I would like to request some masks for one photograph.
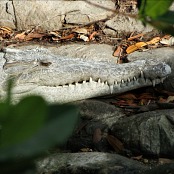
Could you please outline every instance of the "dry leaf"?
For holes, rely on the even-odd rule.
[[[132,157],[130,158],[136,160],[141,160],[142,159],[142,155],[138,155],[140,156]]]
[[[45,34],[37,33],[29,33],[25,38],[26,42],[27,41],[34,39],[39,39],[43,37],[44,35],[45,37]]]
[[[6,35],[7,34],[9,35],[14,32],[13,31],[11,28],[3,26],[4,27],[0,27],[0,34]]]
[[[174,37],[170,37],[169,39],[163,38],[161,39],[160,43],[165,44],[170,46],[174,45]]]
[[[139,37],[141,37],[145,34],[142,33],[134,36],[129,37],[128,40],[129,41],[131,41],[138,38]]]
[[[98,34],[97,33],[95,30],[89,37],[89,40],[94,40],[94,36]]]
[[[88,34],[88,32],[86,28],[77,28],[72,31],[75,32],[79,34]]]
[[[139,49],[139,48],[134,45],[129,46],[126,50],[126,53],[129,54]]]
[[[156,37],[151,40],[147,42],[139,42],[133,45],[129,46],[126,50],[127,53],[129,54],[135,51],[144,46],[157,43],[160,41],[160,37]]]
[[[89,38],[88,37],[84,35],[80,35],[80,37],[79,38],[86,42],[90,41],[89,40]]]
[[[48,33],[50,34],[48,35],[52,35],[56,37],[62,37],[58,34],[60,33],[56,31],[52,31]]]
[[[147,92],[143,93],[137,98],[140,99],[155,99],[157,98],[153,96],[152,93],[145,93]]]
[[[88,148],[81,148],[80,151],[83,152],[92,152],[92,149]]]
[[[15,38],[15,39],[24,40],[26,36],[26,32],[22,32],[22,33],[16,35]]]
[[[122,142],[112,135],[108,135],[106,138],[108,142],[114,149],[118,154],[120,152],[123,151],[124,147]]]
[[[116,50],[114,51],[113,56],[118,57],[122,56],[123,51],[122,46],[118,46]]]
[[[93,134],[93,141],[94,143],[98,143],[102,138],[102,133],[100,128],[99,128],[95,129],[95,130]]]
[[[151,40],[147,42],[145,42],[149,45],[150,44],[154,44],[159,42],[161,38],[160,37],[156,37]]]
[[[128,94],[123,94],[118,97],[118,98],[123,99],[137,99],[137,98],[134,94],[130,93],[126,93]]]
[[[66,40],[74,38],[75,34],[71,33],[73,34],[70,34],[66,36],[60,38],[60,40]]]
[[[162,98],[164,97],[159,97],[158,102],[162,103],[166,103],[166,99]]]
[[[129,54],[137,50],[142,47],[147,45],[147,43],[143,42],[139,42],[135,44],[130,46],[126,49],[126,52]]]
[[[167,103],[172,102],[174,101],[174,96],[169,96],[166,100]]]
[[[174,163],[174,160],[165,158],[159,158],[158,160],[159,164],[173,163]]]

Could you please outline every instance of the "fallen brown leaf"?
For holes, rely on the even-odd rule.
[[[160,43],[171,46],[174,45],[174,37],[171,37],[167,39],[166,38],[162,38],[160,42]]]
[[[160,37],[156,37],[151,40],[147,42],[139,42],[133,45],[129,46],[126,50],[127,53],[129,54],[147,45],[158,43],[160,41]]]
[[[127,54],[129,54],[137,50],[142,47],[147,45],[147,43],[143,42],[139,42],[135,44],[130,46],[126,49]]]
[[[78,33],[79,34],[87,34],[88,32],[86,28],[76,28],[71,31]]]
[[[161,38],[160,37],[156,37],[151,40],[145,43],[149,44],[147,45],[158,43],[159,42]]]
[[[131,159],[137,160],[141,160],[143,156],[141,155],[135,157],[131,157]]]
[[[46,35],[47,34],[35,33],[29,33],[24,39],[27,41],[29,41],[33,39],[39,39]]]
[[[93,150],[89,148],[81,148],[80,151],[83,152],[92,152]]]
[[[134,36],[129,37],[128,40],[129,41],[131,41],[138,38],[143,36],[145,34],[142,33],[140,34],[138,34]]]
[[[118,139],[112,135],[108,135],[106,138],[108,142],[114,149],[117,153],[121,153],[119,152],[123,151],[124,147],[122,142]]]
[[[11,28],[3,26],[4,27],[0,27],[0,34],[5,35],[3,36],[8,35],[9,35],[13,33],[13,30]]]
[[[169,96],[166,100],[167,103],[172,102],[174,101],[174,96]]]
[[[158,160],[159,164],[173,163],[174,163],[174,159],[160,158]]]
[[[134,94],[130,93],[126,93],[126,94],[119,95],[118,98],[123,99],[137,99],[137,98]]]
[[[97,32],[95,31],[89,36],[89,40],[93,40],[95,35],[97,35]]]
[[[15,39],[24,40],[26,36],[26,32],[24,32],[17,34],[15,37]]]
[[[113,56],[118,57],[122,56],[123,50],[122,46],[120,44],[115,51],[114,50]]]
[[[95,130],[93,134],[93,143],[98,143],[102,138],[102,133],[100,128],[99,128],[95,129]]]
[[[157,98],[153,96],[152,93],[143,93],[137,98],[140,99],[155,99]]]
[[[60,38],[59,40],[66,40],[74,38],[75,34],[71,33],[73,34],[70,34],[66,36]]]

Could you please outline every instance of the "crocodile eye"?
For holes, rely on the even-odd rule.
[[[46,66],[47,67],[51,65],[53,63],[49,62],[42,62],[41,60],[40,65],[41,66]]]

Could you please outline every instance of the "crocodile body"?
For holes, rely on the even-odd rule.
[[[11,77],[15,78],[15,83],[13,91],[13,99],[17,101],[24,96],[33,94],[42,95],[47,101],[52,102],[64,103],[79,100],[96,97],[113,94],[117,94],[134,89],[142,87],[154,85],[162,82],[171,72],[170,66],[164,62],[152,59],[138,60],[123,64],[116,64],[105,61],[84,60],[79,58],[74,58],[62,57],[54,54],[45,48],[37,48],[22,50],[14,48],[5,48],[3,51],[3,58],[0,62],[1,66],[0,83],[0,94],[2,98],[6,95],[5,85],[8,78]]]

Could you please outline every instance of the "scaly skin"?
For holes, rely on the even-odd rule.
[[[163,81],[171,72],[170,66],[163,62],[151,59],[145,60],[139,60],[124,64],[115,64],[102,61],[98,61],[84,60],[76,58],[71,58],[59,57],[53,54],[44,48],[26,50],[22,51],[12,48],[6,48],[3,50],[4,54],[4,58],[0,63],[1,68],[0,81],[1,98],[5,96],[5,84],[8,77],[15,77],[15,86],[13,90],[13,97],[14,101],[18,101],[22,96],[34,94],[41,95],[46,98],[47,101],[52,102],[64,103],[84,99],[113,94],[117,94],[134,89],[157,84]]]

